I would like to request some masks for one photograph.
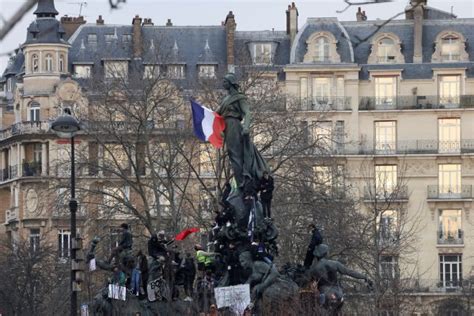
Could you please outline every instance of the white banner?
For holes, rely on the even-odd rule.
[[[108,297],[111,298],[125,301],[126,299],[126,287],[115,284],[109,284],[108,291]]]
[[[90,271],[95,271],[96,269],[96,259],[94,258],[92,259],[91,259],[89,263],[89,267]]]
[[[251,302],[250,295],[250,288],[249,284],[244,284],[240,285],[225,287],[219,287],[214,289],[216,302],[218,308],[226,307],[230,307],[241,315],[242,315],[244,311]]]

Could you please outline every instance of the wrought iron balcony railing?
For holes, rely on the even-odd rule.
[[[25,122],[20,122],[13,124],[9,127],[0,131],[0,141],[9,138],[13,136],[27,134],[37,134],[46,133],[50,130],[49,122],[45,121],[23,121]]]
[[[351,97],[337,97],[331,96],[329,97],[317,97],[309,98],[306,100],[302,100],[300,106],[300,110],[305,111],[351,111]]]
[[[450,200],[451,199],[473,199],[472,190],[472,185],[447,186],[434,185],[430,185],[427,187],[428,199]]]
[[[7,208],[5,215],[5,224],[10,224],[8,223],[14,222],[19,220],[19,211],[18,207],[12,207],[8,209]]]
[[[400,284],[403,284],[403,292],[410,293],[434,293],[457,292],[461,292],[464,290],[469,290],[472,281],[466,280],[451,280],[429,279],[402,279]]]
[[[364,200],[369,201],[390,202],[394,202],[399,201],[408,200],[409,196],[408,191],[408,187],[404,185],[393,188],[394,189],[388,190],[390,189],[382,190],[383,189],[378,190],[374,190],[374,187],[370,186],[371,187],[364,187],[364,194],[363,196]]]
[[[42,172],[42,167],[41,162],[25,162],[22,167],[23,167],[22,173],[24,177],[35,176],[40,176]]]
[[[453,231],[446,232],[448,231],[438,231],[437,234],[437,241],[438,245],[457,245],[464,244],[463,237],[463,231],[460,229]]]
[[[474,95],[436,96],[404,96],[382,97],[362,96],[359,100],[359,110],[394,110],[417,109],[434,109],[457,108],[474,108]]]
[[[367,144],[338,146],[339,148],[335,154],[352,154],[375,155],[392,155],[399,154],[397,155],[412,154],[451,154],[474,153],[474,140],[468,139],[467,140],[455,141],[422,140],[401,140],[396,142],[390,141],[382,142],[378,142],[374,144]]]

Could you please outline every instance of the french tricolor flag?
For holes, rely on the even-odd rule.
[[[194,132],[197,137],[203,141],[208,141],[215,147],[220,149],[223,145],[223,139],[221,134],[225,129],[225,121],[223,117],[216,113],[192,100],[191,101],[193,120]]]

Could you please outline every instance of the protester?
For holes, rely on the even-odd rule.
[[[265,243],[260,240],[257,236],[251,244],[251,253],[254,260],[258,260],[263,261],[269,264],[272,264],[273,257],[269,254],[268,254],[266,250]]]
[[[184,287],[186,298],[184,299],[188,301],[192,300],[193,290],[193,286],[196,273],[196,269],[194,259],[191,255],[192,254],[188,252],[187,254],[186,252],[186,257],[184,260],[184,272]]]
[[[269,175],[268,171],[264,171],[263,176],[260,181],[259,192],[260,190],[260,199],[262,204],[264,216],[266,218],[271,218],[271,202],[273,197],[274,183],[273,177]]]
[[[110,264],[114,258],[118,259],[117,257],[125,250],[131,250],[132,248],[133,243],[133,239],[132,235],[129,230],[129,224],[125,223],[120,224],[121,234],[118,246],[113,249],[110,257],[108,261]]]
[[[206,252],[204,251],[202,246],[198,244],[196,244],[194,248],[195,248],[196,254],[196,258],[198,266],[198,270],[203,272],[214,272],[215,268],[214,263],[214,257],[216,254],[212,252]]]
[[[160,257],[166,258],[168,253],[167,246],[167,242],[165,238],[165,234],[164,231],[160,231],[157,236],[156,232],[153,234],[148,242],[148,253],[152,258],[157,259]]]
[[[140,294],[140,287],[142,279],[141,275],[140,264],[140,258],[139,258],[141,251],[138,252],[136,257],[135,264],[135,265],[132,271],[130,288],[133,296],[134,295],[139,296]]]
[[[138,265],[141,273],[140,294],[140,295],[145,296],[147,295],[147,286],[149,273],[148,272],[148,261],[146,255],[143,254],[142,250],[139,250],[137,254],[137,260],[139,263]]]
[[[233,243],[229,243],[228,248],[224,252],[225,262],[227,266],[228,280],[228,285],[232,286],[233,285],[237,285],[241,283],[242,272],[243,272],[239,262],[239,253]]]
[[[313,254],[315,247],[323,243],[323,238],[320,232],[316,226],[316,225],[312,223],[308,225],[308,230],[311,230],[311,240],[307,250],[306,255],[304,262],[304,267],[309,268],[312,264],[314,258],[314,254]]]

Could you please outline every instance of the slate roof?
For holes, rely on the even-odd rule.
[[[53,17],[47,17],[45,18],[38,18],[30,24],[27,30],[27,37],[25,43],[22,45],[31,44],[41,43],[62,44],[68,44],[63,38],[65,32],[60,22]]]

